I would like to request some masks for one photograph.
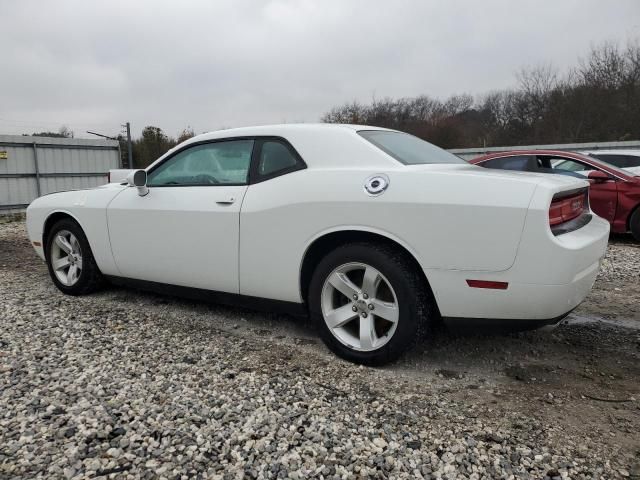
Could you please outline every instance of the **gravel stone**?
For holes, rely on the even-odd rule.
[[[44,265],[31,249],[22,222],[0,224],[0,480],[17,478],[202,479],[330,479],[564,479],[639,478],[640,424],[640,327],[640,248],[627,237],[613,238],[593,293],[564,324],[555,329],[504,335],[459,335],[443,331],[393,365],[379,369],[364,368],[341,361],[327,351],[304,320],[201,303],[111,287],[88,297],[68,297],[55,290]]]

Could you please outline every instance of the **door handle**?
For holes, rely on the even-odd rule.
[[[219,205],[231,205],[235,202],[236,198],[232,196],[225,199],[218,200],[215,202]]]

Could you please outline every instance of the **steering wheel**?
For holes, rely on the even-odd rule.
[[[217,179],[211,175],[207,174],[199,174],[194,177],[193,176],[194,183],[211,184],[218,184],[220,183],[218,179]]]

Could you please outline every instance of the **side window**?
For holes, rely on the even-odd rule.
[[[580,172],[584,171],[593,170],[593,168],[588,165],[573,160],[567,159],[556,159],[550,159],[551,167],[555,170],[562,170],[572,172]]]
[[[591,156],[613,165],[620,168],[627,168],[636,167],[640,166],[640,156],[636,156],[619,154],[591,154]]]
[[[257,165],[257,174],[258,178],[268,178],[300,169],[304,167],[303,163],[292,149],[288,145],[281,141],[268,139],[262,141]]]
[[[254,142],[253,140],[230,140],[194,146],[178,153],[148,174],[148,186],[178,186],[183,185],[200,186],[205,185],[246,184],[249,170]]]
[[[493,159],[482,163],[481,165],[487,168],[498,169],[514,170],[521,171],[528,171],[530,168],[530,161],[531,157],[527,156],[513,156],[509,157],[505,157]]]

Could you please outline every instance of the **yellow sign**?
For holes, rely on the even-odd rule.
[[[0,151],[0,160],[4,160],[8,159],[8,155],[7,151]]]

